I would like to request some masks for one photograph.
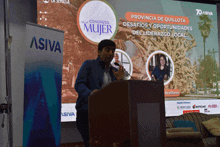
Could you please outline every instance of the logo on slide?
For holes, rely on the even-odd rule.
[[[193,109],[198,108],[206,108],[206,106],[204,105],[193,105]]]
[[[44,3],[49,3],[49,0],[43,0]]]
[[[213,13],[208,11],[203,11],[200,9],[196,9],[197,12],[196,15],[203,15],[201,14],[209,15],[213,15]]]
[[[218,107],[217,104],[211,104],[213,105],[208,105],[208,108],[217,108]]]
[[[115,12],[112,7],[108,2],[96,0],[96,1],[87,0],[87,1],[82,4],[78,11],[77,20],[78,29],[84,38],[91,43],[96,44],[98,44],[101,40],[106,39],[111,39],[116,35],[117,29],[117,17]]]
[[[57,3],[70,4],[69,0],[47,0],[43,0],[43,2],[47,4],[48,3],[50,2],[48,1],[51,1],[51,3]]]

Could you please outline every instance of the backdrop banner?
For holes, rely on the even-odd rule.
[[[26,48],[25,60],[24,101],[24,117],[23,144],[24,147],[33,147],[48,146],[59,147],[60,145],[61,114],[61,99],[62,77],[63,51],[64,30],[62,31],[34,24],[28,23],[26,25]]]

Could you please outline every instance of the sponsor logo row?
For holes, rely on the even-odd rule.
[[[184,105],[178,106],[177,105],[177,109],[189,109],[194,108],[192,109],[201,108],[218,108],[218,105],[216,104],[212,104],[210,105],[198,105],[188,106],[190,105],[186,106],[182,106]],[[184,102],[181,103],[186,104]],[[177,103],[178,105],[178,102]],[[189,101],[189,103],[190,103],[190,102]]]

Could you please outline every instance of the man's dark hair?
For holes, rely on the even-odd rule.
[[[111,40],[107,39],[103,40],[98,44],[98,52],[99,50],[102,51],[102,49],[106,46],[114,46],[114,48],[116,48],[116,44]]]

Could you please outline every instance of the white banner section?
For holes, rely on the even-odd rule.
[[[70,103],[68,104],[62,104],[61,115],[61,122],[63,122],[76,121],[76,111],[75,107],[76,103]]]

